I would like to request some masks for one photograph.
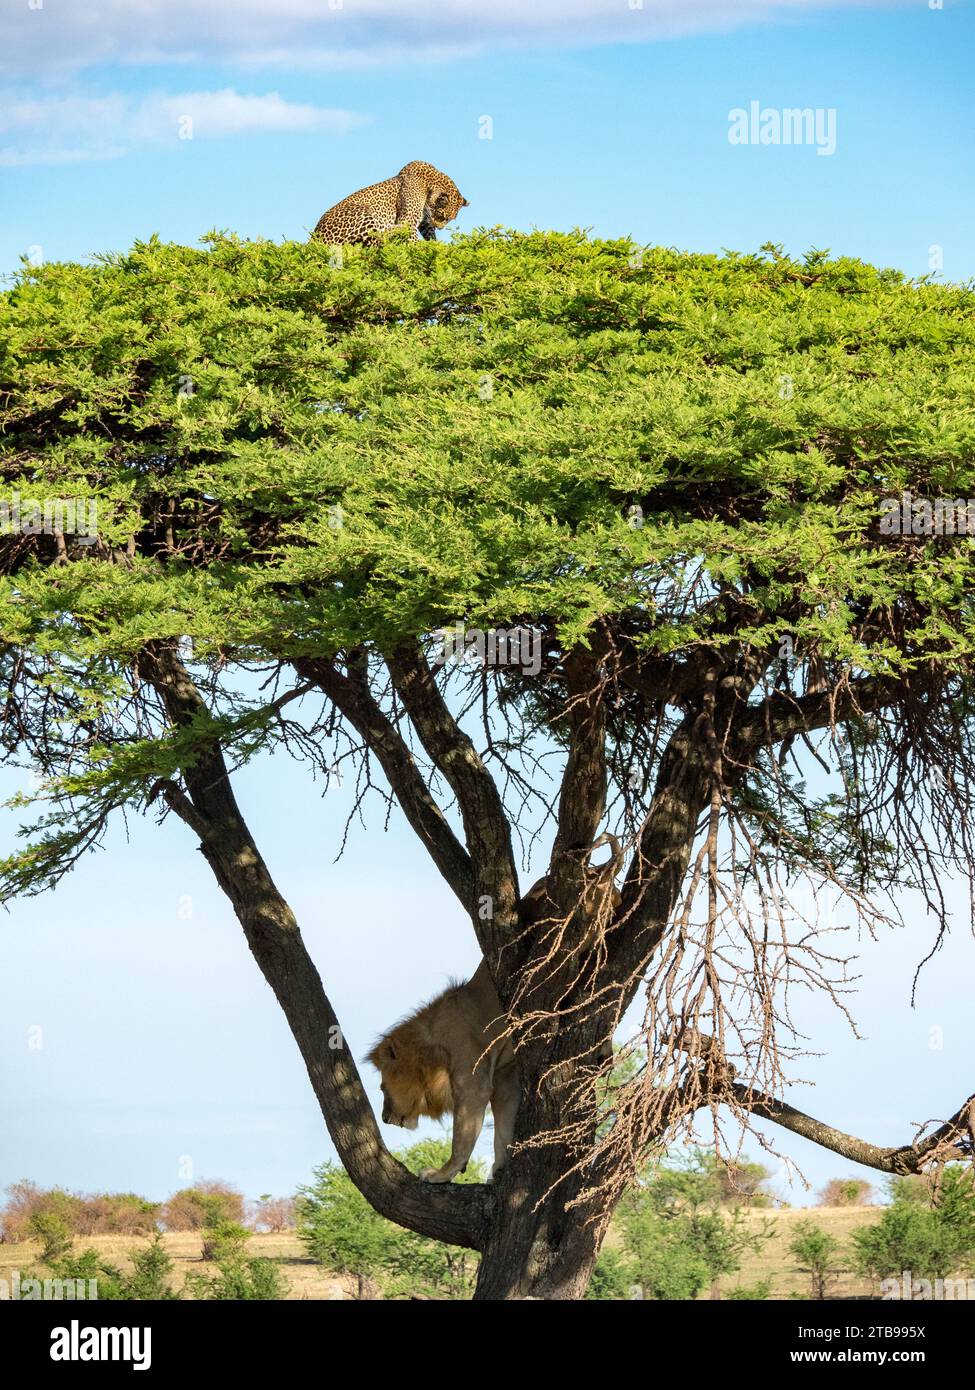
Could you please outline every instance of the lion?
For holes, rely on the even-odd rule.
[[[454,1119],[450,1159],[439,1169],[424,1169],[419,1176],[427,1182],[448,1182],[466,1168],[482,1128],[487,1105],[491,1105],[494,1122],[494,1161],[490,1180],[495,1180],[507,1161],[520,1099],[520,1085],[512,1046],[505,1030],[505,1018],[485,960],[467,984],[453,985],[382,1036],[366,1058],[382,1074],[383,1122],[414,1130],[421,1115],[437,1119],[452,1111]],[[562,962],[562,969],[574,973],[580,957],[588,954],[623,901],[614,881],[624,856],[616,836],[606,833],[581,852],[586,857],[607,842],[613,852],[606,864],[585,867],[579,911],[587,927],[581,940]],[[545,925],[557,919],[557,911],[548,896],[545,876],[523,896],[520,913],[522,925]],[[597,1052],[599,1062],[612,1061],[612,1038],[600,1042]]]
[[[520,1087],[513,1050],[504,1034],[504,1017],[485,961],[466,984],[454,984],[381,1037],[366,1059],[382,1074],[383,1122],[414,1130],[422,1115],[436,1119],[453,1112],[453,1128],[450,1158],[440,1169],[424,1169],[419,1176],[426,1182],[446,1183],[465,1170],[483,1126],[487,1105],[491,1105],[494,1123],[494,1161],[490,1180],[496,1179],[507,1160],[520,1098]]]

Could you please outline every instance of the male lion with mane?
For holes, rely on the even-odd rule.
[[[452,986],[389,1031],[377,1042],[367,1058],[382,1074],[383,1122],[414,1130],[421,1115],[437,1119],[452,1111],[454,1118],[450,1159],[439,1169],[424,1169],[419,1176],[429,1182],[447,1182],[465,1170],[479,1136],[489,1102],[494,1118],[494,1163],[490,1177],[495,1178],[506,1161],[520,1098],[518,1075],[510,1042],[502,1037],[505,1019],[485,961],[469,982]]]

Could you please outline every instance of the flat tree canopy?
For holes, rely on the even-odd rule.
[[[149,242],[89,265],[30,266],[0,302],[0,444],[8,509],[0,542],[3,735],[6,758],[41,774],[23,844],[1,867],[6,896],[50,889],[125,806],[184,823],[199,843],[292,1027],[335,1145],[353,1180],[378,1210],[415,1230],[482,1251],[478,1298],[579,1297],[615,1203],[642,1163],[707,1112],[732,1127],[760,1115],[881,1171],[906,1173],[973,1153],[971,1101],[894,1149],[838,1132],[781,1100],[792,1049],[786,991],[812,986],[836,997],[848,977],[826,899],[875,927],[895,919],[906,888],[920,888],[935,911],[935,933],[917,941],[920,959],[946,927],[945,879],[972,875],[973,551],[964,523],[975,486],[975,292],[816,253],[703,256],[572,235],[494,231],[433,243],[343,249],[209,237],[204,250]],[[233,796],[232,769],[262,749],[329,771],[339,749],[356,766],[361,806],[374,805],[376,834],[394,801],[454,893],[489,962],[517,1052],[523,1091],[513,1159],[497,1185],[427,1186],[388,1154],[317,972]],[[612,1035],[641,1060],[607,1093]],[[519,876],[529,849],[548,866],[530,893]],[[617,1031],[635,1000],[644,1020],[635,1040]]]

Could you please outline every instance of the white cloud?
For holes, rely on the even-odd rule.
[[[341,134],[364,120],[353,112],[285,101],[277,92],[248,96],[229,88],[222,90],[150,95],[139,99],[120,94],[92,97],[0,93],[0,167],[69,163],[118,158],[134,146],[189,139],[208,139],[257,132],[325,132]]]
[[[443,62],[501,44],[633,42],[735,27],[750,22],[793,17],[817,9],[914,4],[918,0],[641,0],[530,0],[96,0],[43,0],[41,8],[30,8],[25,0],[8,1],[0,15],[0,71],[24,73],[116,63],[137,64],[219,62],[270,65],[340,67],[401,61]]]

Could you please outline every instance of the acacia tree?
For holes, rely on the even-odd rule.
[[[973,493],[975,294],[816,254],[796,263],[771,246],[756,255],[692,256],[572,235],[495,233],[345,251],[212,237],[202,251],[151,242],[92,264],[28,268],[2,301],[0,424],[7,497],[19,492],[20,522],[0,540],[5,753],[38,774],[25,842],[2,866],[6,896],[50,889],[126,806],[179,821],[198,843],[291,1027],[333,1141],[352,1179],[377,1210],[416,1232],[482,1251],[478,1298],[580,1297],[615,1202],[642,1164],[710,1111],[717,1133],[760,1116],[879,1171],[904,1174],[973,1151],[971,1103],[886,1149],[798,1112],[780,1097],[795,1040],[783,991],[812,985],[848,1008],[840,920],[820,907],[824,894],[873,929],[895,918],[902,889],[917,886],[946,930],[945,876],[971,873],[972,552],[966,536],[926,534],[924,500]],[[324,770],[355,767],[357,808],[371,798],[397,806],[454,894],[489,963],[516,1050],[523,1089],[513,1159],[498,1185],[424,1185],[388,1153],[318,973],[233,793],[234,767],[269,748]],[[642,1011],[634,1058],[605,1118],[606,1046],[633,1005]],[[95,498],[98,536],[77,536],[63,514],[45,530],[29,503]],[[466,635],[523,632],[522,644],[469,643],[484,662],[445,660],[444,628]],[[529,893],[519,877],[528,853],[544,857],[544,875]],[[589,858],[606,833],[612,857],[600,873]]]

